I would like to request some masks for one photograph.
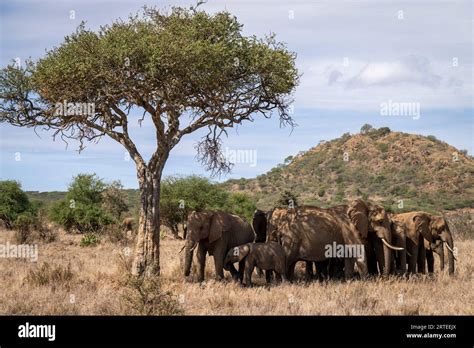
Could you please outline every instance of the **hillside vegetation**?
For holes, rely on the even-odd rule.
[[[424,210],[431,211],[449,210],[474,206],[474,160],[464,150],[460,150],[431,136],[423,136],[390,131],[387,127],[378,129],[371,129],[355,135],[345,134],[339,138],[327,142],[323,142],[305,152],[300,152],[297,156],[285,158],[285,163],[254,179],[230,180],[223,184],[229,190],[252,194],[259,208],[267,209],[272,207],[283,191],[290,191],[295,195],[300,203],[311,204],[324,207],[357,197],[367,198],[379,202],[392,211]]]

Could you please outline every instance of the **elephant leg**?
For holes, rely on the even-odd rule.
[[[294,261],[289,263],[288,264],[287,277],[289,281],[293,281],[294,279],[294,275],[296,263],[298,261]]]
[[[353,278],[354,273],[354,269],[355,259],[351,258],[348,258],[344,259],[344,269],[345,279],[348,280]]]
[[[424,246],[423,242],[422,242],[419,249],[417,261],[418,267],[418,273],[426,273],[426,250]]]
[[[256,273],[258,277],[262,277],[264,274],[264,272],[261,268],[257,267],[256,268]]]
[[[416,269],[418,257],[418,249],[416,245],[415,247],[411,248],[411,256],[409,257],[408,272],[413,274],[416,273]]]
[[[235,264],[230,264],[229,266],[229,270],[232,276],[232,277],[236,282],[239,278],[240,269],[238,272],[236,269],[234,265]]]
[[[313,269],[313,262],[311,261],[306,261],[306,265],[305,278],[306,281],[310,281],[312,280],[314,276]]]
[[[433,251],[431,250],[426,250],[426,259],[429,273],[433,273],[434,271],[434,260]]]
[[[321,282],[328,278],[329,265],[330,265],[333,260],[332,258],[331,260],[327,259],[329,260],[315,262],[316,268],[317,277],[319,282]]]
[[[207,249],[200,243],[198,245],[197,252],[198,272],[198,278],[199,282],[205,281],[204,280],[205,269],[206,257]]]
[[[253,261],[247,258],[246,262],[245,263],[245,269],[244,273],[243,284],[246,286],[252,286],[251,279],[252,274],[255,266]]]
[[[243,280],[245,268],[245,259],[239,262],[239,277],[240,283],[243,283]]]
[[[224,279],[223,265],[225,256],[225,253],[223,252],[224,248],[215,251],[214,254],[214,260],[216,276],[216,280],[220,280]]]
[[[266,278],[266,282],[267,284],[271,283],[272,277],[272,271],[270,270],[266,270],[265,273]]]
[[[366,247],[365,249],[366,253],[365,253],[367,257],[368,271],[370,275],[375,275],[378,273],[377,266],[377,260],[375,254],[373,242],[371,241]]]
[[[375,251],[376,259],[378,266],[378,270],[380,274],[383,274],[384,272],[384,264],[385,266],[384,258],[384,254],[383,245],[381,241],[377,240],[377,241],[378,242],[374,243],[375,247]]]

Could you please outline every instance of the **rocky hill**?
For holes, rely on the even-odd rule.
[[[273,206],[284,191],[289,191],[298,198],[299,203],[318,205],[323,207],[340,203],[355,197],[369,198],[380,203],[394,211],[406,211],[420,209],[431,211],[449,210],[474,206],[474,159],[466,151],[458,149],[431,136],[424,136],[391,131],[386,127],[378,129],[365,129],[363,133],[351,135],[347,133],[339,138],[320,144],[294,157],[288,157],[284,162],[268,172],[253,179],[229,180],[223,184],[228,190],[246,192],[254,197],[258,207],[265,209]]]

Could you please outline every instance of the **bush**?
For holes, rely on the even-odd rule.
[[[374,140],[384,136],[390,134],[391,132],[390,128],[386,127],[382,127],[378,129],[375,129],[367,134],[370,136]]]
[[[124,213],[128,211],[127,200],[128,198],[126,194],[120,181],[114,181],[106,187],[102,194],[102,206],[104,210],[114,218],[119,221]]]
[[[223,209],[224,211],[238,215],[247,219],[247,221],[252,221],[253,215],[256,209],[256,205],[246,194],[240,193],[231,193],[228,197],[224,205]]]
[[[372,126],[369,124],[365,124],[361,127],[360,132],[362,134],[367,134],[374,130],[373,126]]]
[[[389,145],[385,143],[379,143],[377,144],[377,148],[378,148],[380,152],[384,153],[388,151]]]
[[[97,245],[100,241],[100,239],[94,234],[90,233],[83,236],[80,242],[80,246],[83,247],[88,247]]]
[[[298,206],[298,202],[297,195],[290,191],[286,190],[280,195],[276,203],[276,206],[284,207],[288,207],[292,206],[294,207]]]
[[[78,174],[73,180],[64,199],[53,204],[50,210],[50,215],[51,219],[63,227],[68,232],[75,230],[81,233],[100,233],[104,227],[113,223],[114,219],[110,214],[106,212],[103,206],[103,193],[107,187],[100,179],[94,175],[82,174]]]
[[[49,263],[45,262],[39,268],[30,270],[26,278],[28,282],[36,286],[42,286],[50,284],[54,287],[65,284],[69,283],[73,279],[74,275],[72,271],[70,263],[65,266],[59,265],[52,267]]]
[[[24,244],[32,241],[33,237],[32,236],[32,232],[37,224],[37,218],[29,213],[24,213],[19,215],[13,224],[13,228],[15,231],[14,237],[15,241],[19,244]]]
[[[127,291],[124,293],[123,298],[130,314],[135,315],[182,315],[184,312],[179,303],[174,297],[172,293],[167,291],[163,291],[161,288],[159,279],[155,277],[149,278],[145,278],[129,277],[126,282],[127,287]]]
[[[7,227],[11,229],[13,224],[19,215],[25,213],[34,214],[36,213],[35,208],[30,202],[26,194],[22,191],[20,183],[15,181],[7,180],[5,181],[0,181],[0,220],[3,220]]]
[[[56,238],[56,234],[53,230],[49,229],[46,223],[40,215],[34,215],[30,213],[23,213],[17,217],[13,225],[13,229],[15,230],[14,238],[16,243],[20,244],[31,243],[35,241],[42,241],[48,243],[54,241]]]

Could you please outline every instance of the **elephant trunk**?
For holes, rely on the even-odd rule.
[[[455,269],[454,262],[455,258],[454,253],[454,249],[453,240],[451,236],[449,236],[447,237],[445,242],[448,249],[448,260],[449,274],[453,274],[454,272],[454,267]]]
[[[391,265],[392,261],[392,252],[390,248],[385,245],[383,246],[384,254],[384,266],[383,273],[384,275],[388,275],[390,272]]]
[[[189,276],[191,268],[193,256],[193,251],[197,244],[198,243],[190,240],[186,240],[185,248],[185,252],[184,259],[185,257],[184,268],[184,274],[185,276]]]
[[[436,253],[439,255],[440,263],[440,270],[443,271],[444,269],[445,264],[444,253],[444,243],[440,243],[442,244],[436,249]]]

